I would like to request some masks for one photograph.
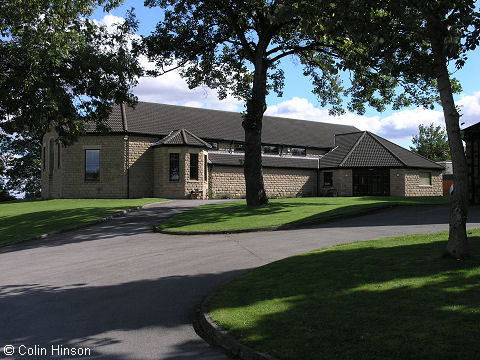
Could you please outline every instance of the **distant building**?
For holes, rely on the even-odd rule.
[[[115,106],[108,122],[110,133],[103,134],[91,129],[74,144],[65,148],[56,143],[57,135],[53,130],[44,135],[42,153],[42,197],[47,198],[102,198],[155,197],[182,198],[193,196],[202,198],[223,196],[236,197],[245,196],[245,184],[243,172],[244,154],[244,133],[241,114],[230,112],[139,102],[135,109],[123,106]],[[442,195],[442,166],[409,151],[377,135],[350,126],[265,116],[262,131],[262,161],[266,193],[271,197],[314,196],[330,195],[347,196],[375,195],[382,196],[427,196]]]
[[[470,202],[476,204],[480,203],[480,178],[479,174],[480,158],[480,123],[478,123],[464,129],[464,139],[466,143],[466,148],[465,150],[467,163],[469,198]]]

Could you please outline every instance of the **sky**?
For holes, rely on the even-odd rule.
[[[353,125],[361,130],[369,130],[398,144],[408,148],[411,144],[412,136],[417,134],[419,124],[427,125],[431,123],[444,127],[444,119],[440,106],[433,110],[411,107],[396,111],[389,109],[381,113],[369,107],[364,115],[350,113],[340,116],[328,116],[328,108],[322,108],[312,90],[313,88],[308,78],[303,77],[302,66],[293,58],[286,58],[282,63],[282,68],[285,73],[285,87],[281,98],[271,93],[267,98],[267,109],[265,115],[293,118],[349,125]],[[138,85],[132,90],[140,101],[144,101],[240,112],[245,110],[243,103],[233,98],[228,98],[222,101],[218,100],[216,91],[206,88],[189,89],[186,83],[177,72],[172,72],[156,78],[140,78]],[[456,104],[460,106],[462,117],[462,128],[480,121],[480,48],[468,54],[467,64],[453,75],[459,80],[463,90],[461,94],[455,96]],[[139,21],[138,35],[148,35],[154,30],[157,23],[162,17],[162,11],[158,8],[144,8],[143,1],[135,0],[126,0],[122,6],[113,10],[108,14],[99,9],[92,15],[93,19],[108,26],[121,21],[129,9],[134,7],[136,16]]]

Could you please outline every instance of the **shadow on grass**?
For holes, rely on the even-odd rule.
[[[0,244],[7,242],[5,247],[0,247],[0,253],[4,253],[38,247],[49,247],[81,242],[111,239],[121,236],[128,237],[152,232],[152,227],[159,222],[184,210],[185,207],[173,206],[166,202],[160,206],[148,208],[132,212],[125,216],[117,217],[111,220],[65,233],[56,234],[46,238],[18,244],[14,241],[40,235],[47,232],[61,228],[66,229],[109,215],[123,209],[115,207],[102,208],[102,211],[108,210],[110,214],[98,214],[98,208],[93,208],[95,218],[91,219],[92,213],[90,208],[63,210],[55,210],[38,212],[8,217],[0,220]]]
[[[12,216],[0,216],[0,222],[2,225],[0,229],[0,244],[33,237],[58,230],[63,230],[75,227],[79,225],[89,223],[114,214],[125,209],[125,207],[86,207],[82,208],[54,210],[38,211]]]
[[[310,253],[286,259],[249,272],[224,287],[211,301],[209,308],[213,317],[224,316],[232,321],[231,333],[248,345],[283,359],[396,359],[476,359],[480,351],[480,260],[476,258],[461,262],[439,258],[445,246],[446,234],[442,239],[426,244],[399,244],[393,247],[370,247],[363,245]],[[470,239],[471,253],[480,254],[480,237]]]
[[[310,224],[340,217],[357,215],[370,211],[379,210],[398,205],[407,205],[412,206],[417,205],[418,200],[409,199],[400,201],[394,200],[390,201],[386,198],[338,198],[338,204],[330,198],[324,201],[314,201],[304,198],[272,202],[268,205],[255,208],[249,208],[243,203],[221,204],[212,204],[196,208],[179,215],[157,226],[161,229],[170,230],[170,229],[192,231],[231,230],[266,227],[274,225],[288,227],[294,224]],[[444,223],[444,218],[435,220]],[[327,210],[325,210],[334,206],[338,207]],[[448,205],[443,204],[446,210]],[[372,203],[366,201],[377,201]],[[445,211],[448,217],[448,210]],[[432,206],[437,207],[441,204]],[[362,201],[365,203],[357,203]]]

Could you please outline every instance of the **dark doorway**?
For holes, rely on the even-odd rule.
[[[353,169],[353,196],[390,196],[390,173],[389,169],[377,168],[372,169]]]

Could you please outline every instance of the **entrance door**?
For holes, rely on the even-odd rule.
[[[390,196],[390,174],[389,169],[381,169],[353,169],[353,196]]]

